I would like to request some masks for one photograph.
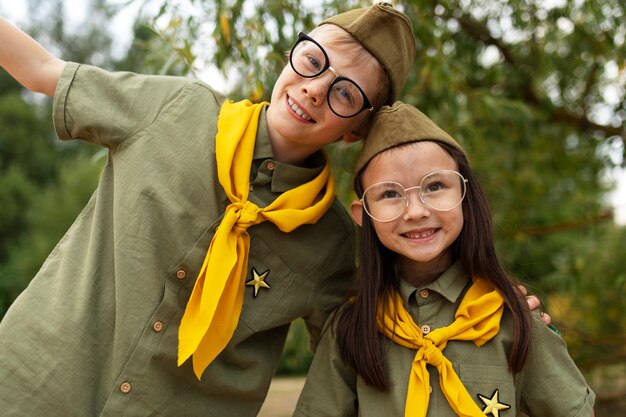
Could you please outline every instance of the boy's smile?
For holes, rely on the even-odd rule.
[[[292,111],[295,113],[297,117],[302,119],[307,122],[311,122],[316,123],[314,119],[313,119],[303,110],[301,108],[291,97],[287,96],[287,102]]]

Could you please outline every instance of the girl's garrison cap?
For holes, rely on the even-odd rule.
[[[431,140],[446,143],[466,154],[458,142],[414,106],[399,101],[390,106],[383,106],[374,117],[370,131],[363,143],[355,169],[357,173],[376,155],[391,148],[407,143]]]

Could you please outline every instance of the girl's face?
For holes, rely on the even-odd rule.
[[[382,244],[397,255],[398,264],[405,280],[412,281],[421,276],[442,273],[452,262],[452,255],[448,249],[461,233],[464,220],[461,204],[449,211],[437,211],[424,204],[419,197],[419,189],[408,191],[409,204],[401,216],[389,222],[372,221],[376,233]],[[428,141],[421,141],[390,149],[375,156],[366,167],[362,177],[363,190],[374,184],[385,181],[393,181],[401,184],[405,189],[419,185],[422,178],[430,173],[441,170],[459,171],[455,161],[444,149],[434,142]],[[367,215],[360,201],[356,201],[351,204],[352,215],[356,222],[361,226],[363,217]]]
[[[341,118],[332,112],[327,102],[328,88],[335,78],[335,74],[329,70],[314,78],[306,78],[298,75],[288,62],[272,90],[271,104],[267,112],[268,130],[276,158],[282,162],[297,163],[323,147],[343,137],[347,141],[358,138],[351,133],[360,133],[359,129],[372,113],[366,110],[351,118]],[[314,40],[322,46],[328,56],[328,61],[337,74],[351,79],[362,89],[372,104],[379,98],[381,87],[384,83],[385,75],[379,63],[355,41],[339,43],[335,40],[341,36],[346,37],[347,33],[335,25],[325,24],[315,29],[310,35]]]

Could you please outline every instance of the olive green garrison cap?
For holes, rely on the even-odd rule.
[[[414,106],[399,101],[390,106],[383,106],[374,117],[370,131],[363,143],[361,151],[356,165],[355,172],[359,172],[374,156],[388,149],[407,143],[430,140],[439,141],[448,144],[466,154],[458,142]]]
[[[342,28],[365,47],[383,66],[391,81],[391,96],[387,104],[393,103],[402,89],[414,60],[416,49],[416,45],[411,22],[405,14],[396,9],[389,3],[381,2],[365,8],[354,9],[331,17],[324,20],[320,24],[333,24]]]

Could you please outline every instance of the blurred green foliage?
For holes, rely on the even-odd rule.
[[[491,202],[495,217],[498,251],[508,270],[539,296],[569,344],[571,354],[581,367],[626,363],[626,228],[615,223],[605,196],[614,186],[605,175],[614,166],[625,165],[626,5],[622,0],[557,1],[511,0],[406,0],[392,2],[411,17],[419,49],[401,99],[419,107],[465,146]],[[93,4],[101,20],[69,36],[61,18],[49,12],[52,26],[33,14],[32,33],[49,41],[64,58],[128,70],[199,77],[234,99],[269,100],[272,85],[286,64],[285,54],[298,31],[309,31],[321,17],[371,2],[359,1],[298,2],[293,0],[257,1],[231,0],[129,0],[141,6],[134,30],[135,40],[125,59],[115,62],[106,51],[110,41],[101,29],[122,4],[99,0]],[[0,315],[21,289],[83,205],[95,185],[102,158],[91,160],[92,149],[80,151],[52,142],[49,105],[24,94],[1,73],[0,78],[0,303]],[[336,144],[329,147],[342,201],[351,201],[352,170],[359,145]],[[280,372],[306,371],[310,360],[304,326],[298,321],[292,326]],[[228,83],[209,78],[208,66],[215,66]]]
[[[570,344],[573,357],[583,366],[590,366],[597,357],[614,362],[626,361],[626,314],[623,246],[626,230],[612,222],[611,208],[606,203],[606,194],[614,186],[605,179],[606,170],[624,163],[626,58],[626,5],[618,0],[541,2],[522,0],[494,1],[409,0],[392,2],[412,18],[418,49],[414,66],[401,99],[417,106],[464,144],[488,194],[494,211],[499,254],[509,271],[540,296]],[[360,1],[327,1],[310,5],[288,0],[265,2],[215,0],[172,2],[155,0],[146,4],[159,4],[158,13],[146,14],[143,21],[162,36],[153,40],[151,50],[162,51],[164,39],[187,67],[183,74],[201,75],[199,69],[208,63],[216,65],[230,81],[232,98],[269,99],[274,81],[286,63],[283,52],[289,49],[297,31],[309,31],[322,17],[371,2]],[[338,144],[329,147],[341,199],[347,204],[351,199],[352,168],[359,146]],[[571,314],[579,308],[585,313]]]
[[[312,354],[308,348],[309,339],[305,324],[303,319],[298,319],[292,323],[288,335],[285,348],[282,355],[277,373],[284,375],[304,375],[308,370],[312,360]]]

